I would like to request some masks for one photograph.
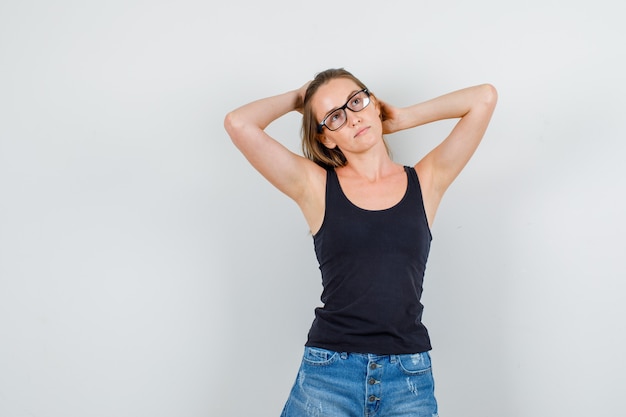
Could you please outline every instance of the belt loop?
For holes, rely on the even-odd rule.
[[[390,356],[390,363],[395,364],[398,360],[398,355],[393,354],[391,355]]]
[[[344,360],[348,358],[348,353],[346,352],[341,352],[340,354],[340,358]]]

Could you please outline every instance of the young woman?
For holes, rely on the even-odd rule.
[[[488,84],[470,87],[404,108],[395,107],[378,99],[362,82],[345,69],[328,69],[298,89],[249,103],[229,113],[225,119],[225,127],[235,145],[264,177],[298,204],[310,228],[322,276],[322,307],[316,309],[298,376],[283,411],[283,417],[328,416],[437,416],[437,410],[429,351],[431,347],[428,333],[421,321],[423,307],[420,302],[424,272],[431,242],[430,228],[444,193],[474,153],[486,130],[497,101],[496,89]],[[401,166],[391,159],[383,135],[441,120],[459,118],[449,135],[414,166]],[[291,152],[263,130],[272,122],[292,110],[303,113],[302,135],[304,157]]]

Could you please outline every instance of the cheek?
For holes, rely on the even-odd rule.
[[[326,148],[333,149],[337,147],[337,143],[333,140],[329,138],[325,137],[320,141],[322,145],[326,147]]]

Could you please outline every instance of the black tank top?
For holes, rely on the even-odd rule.
[[[419,180],[413,167],[405,167],[408,179],[407,191],[401,201],[391,208],[380,210],[365,210],[351,203],[342,191],[334,168],[327,171],[325,216],[321,228],[314,236],[314,246],[322,276],[323,291],[321,298],[324,307],[315,308],[315,318],[308,335],[306,346],[318,347],[336,351],[383,354],[400,354],[424,352],[432,349],[426,327],[421,323],[423,307],[420,301],[424,274],[432,238],[425,213]]]

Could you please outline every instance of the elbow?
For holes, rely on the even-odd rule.
[[[248,120],[245,115],[237,110],[233,110],[225,115],[223,125],[233,144],[240,150],[248,146],[254,142],[259,129],[259,128]]]
[[[224,128],[228,134],[232,142],[236,145],[237,143],[237,138],[241,135],[237,134],[243,129],[243,124],[241,118],[238,117],[236,111],[232,111],[225,115],[223,124]]]
[[[224,128],[228,134],[232,137],[232,133],[236,130],[237,123],[237,119],[234,113],[234,112],[231,111],[225,116],[223,124]]]
[[[482,101],[487,107],[491,108],[495,108],[498,98],[498,94],[496,88],[491,84],[486,84],[481,85],[481,93]]]

